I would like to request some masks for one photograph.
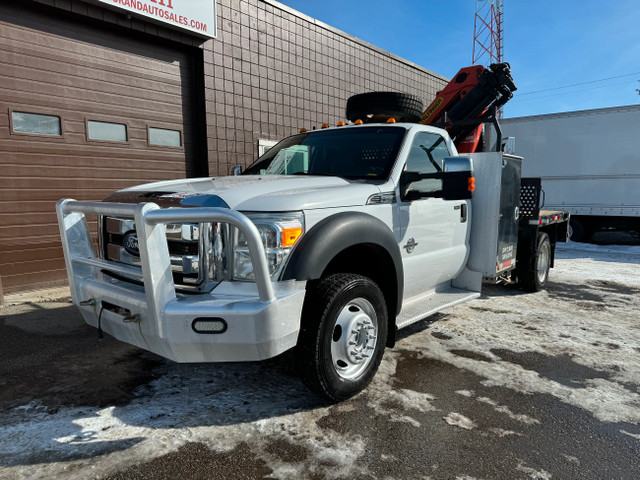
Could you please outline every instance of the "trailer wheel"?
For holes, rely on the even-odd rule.
[[[355,121],[359,119],[365,122],[386,122],[389,118],[393,118],[399,122],[409,122],[413,123],[417,122],[421,119],[423,111],[423,103],[418,97],[408,94],[396,92],[368,92],[350,97],[347,102],[346,109],[346,116],[348,120]]]
[[[595,233],[596,229],[592,224],[588,222],[584,222],[576,218],[571,218],[569,222],[569,239],[576,242],[589,242]]]
[[[367,277],[353,274],[334,274],[320,281],[308,290],[303,311],[302,323],[297,350],[299,363],[302,370],[302,377],[306,384],[333,401],[345,400],[361,391],[370,383],[376,372],[383,356],[388,322],[386,305],[383,294],[377,285]]]
[[[551,261],[551,243],[547,233],[542,232],[538,233],[536,249],[534,253],[529,259],[528,264],[524,266],[524,270],[518,271],[518,279],[521,284],[523,289],[530,292],[536,292],[544,289],[548,279]]]
[[[579,242],[583,240],[584,229],[582,223],[578,219],[571,218],[569,222],[569,239],[572,241]]]

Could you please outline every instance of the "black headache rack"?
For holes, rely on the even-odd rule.
[[[519,227],[520,231],[529,230],[533,227],[539,228],[543,228],[549,235],[552,241],[566,242],[568,231],[568,222],[570,214],[565,211],[543,210],[544,202],[544,192],[541,187],[541,178],[531,177],[523,177],[521,180],[520,197],[519,218]]]

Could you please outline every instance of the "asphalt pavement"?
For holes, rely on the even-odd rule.
[[[640,479],[640,252],[628,252],[624,261],[607,247],[589,249],[572,248],[561,253],[547,291],[529,295],[512,288],[489,286],[480,299],[430,317],[402,331],[396,347],[387,351],[375,382],[357,398],[331,405],[306,388],[295,375],[295,360],[290,353],[263,363],[178,365],[106,336],[100,341],[94,328],[87,327],[63,290],[11,298],[0,310],[0,478],[217,479],[306,478],[313,479],[519,479]]]

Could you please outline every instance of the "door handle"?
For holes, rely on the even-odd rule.
[[[460,222],[464,224],[467,220],[467,205],[465,204],[460,204],[462,205],[457,205],[453,208],[456,210],[460,210]]]

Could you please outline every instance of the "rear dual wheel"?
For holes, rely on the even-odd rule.
[[[302,371],[303,380],[311,387],[330,399],[336,401],[344,400],[358,393],[370,383],[376,372],[383,356],[386,341],[388,316],[384,297],[378,286],[369,278],[353,274],[334,274],[309,287],[305,301],[301,330],[298,345],[298,358]]]
[[[521,283],[523,289],[530,292],[536,292],[542,290],[546,285],[548,279],[551,262],[552,246],[548,234],[540,231],[537,238],[536,249],[530,257],[527,263],[521,270],[519,269],[517,274],[519,283]]]

